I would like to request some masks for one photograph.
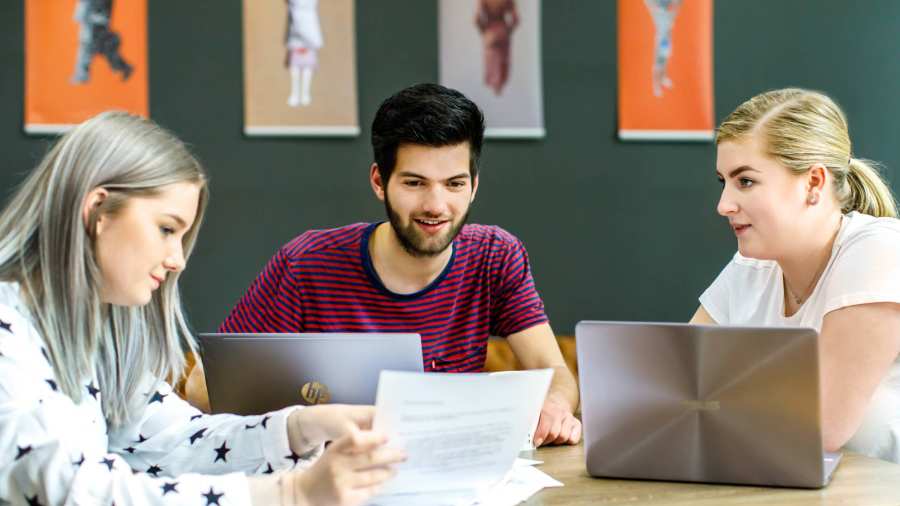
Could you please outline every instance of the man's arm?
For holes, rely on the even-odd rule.
[[[581,423],[573,414],[578,405],[579,397],[577,382],[565,362],[549,323],[543,323],[508,336],[507,340],[516,357],[525,369],[553,368],[554,372],[553,380],[543,406],[538,427],[534,435],[535,446],[546,444],[577,444],[581,439]]]

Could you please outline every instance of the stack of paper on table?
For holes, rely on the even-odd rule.
[[[418,504],[441,505],[502,504],[515,504],[546,486],[562,486],[558,482],[529,465],[514,466],[521,447],[544,401],[553,373],[551,369],[484,374],[446,374],[385,371],[381,373],[376,401],[375,429],[389,434],[389,445],[405,448],[409,459],[397,467],[398,473],[369,504],[375,506]]]

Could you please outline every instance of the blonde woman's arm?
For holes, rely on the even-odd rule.
[[[889,369],[900,353],[900,303],[872,303],[846,307],[830,312],[825,316],[819,339],[822,403],[823,443],[827,451],[836,451],[852,437],[861,425],[866,410],[875,390],[888,373]]]
[[[713,325],[718,324],[707,312],[702,305],[700,305],[691,319],[689,323],[694,324],[708,324]]]

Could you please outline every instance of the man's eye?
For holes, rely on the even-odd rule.
[[[413,187],[420,186],[421,186],[421,182],[416,180],[410,180],[403,183],[407,186]]]

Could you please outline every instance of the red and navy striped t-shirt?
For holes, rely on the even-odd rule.
[[[219,328],[222,333],[366,332],[415,332],[421,335],[425,371],[474,372],[483,370],[488,336],[493,335],[504,337],[548,321],[543,304],[535,288],[525,248],[516,237],[496,226],[465,225],[454,240],[451,259],[441,274],[426,288],[414,294],[399,294],[388,291],[375,272],[368,250],[369,237],[378,224],[359,223],[329,230],[313,230],[301,234],[278,251]]]

